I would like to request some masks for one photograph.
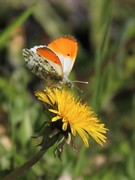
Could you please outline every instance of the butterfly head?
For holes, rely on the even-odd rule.
[[[61,85],[69,88],[73,88],[74,86],[73,80],[72,82],[70,79],[69,80],[67,76],[64,76],[61,82]]]

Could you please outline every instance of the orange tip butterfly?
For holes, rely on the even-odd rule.
[[[33,48],[29,49],[23,49],[23,51],[22,51],[26,64],[27,67],[35,74],[46,81],[48,84],[57,83],[62,83],[67,85],[71,87],[72,86],[72,82],[68,79],[68,76],[72,69],[75,61],[78,49],[78,45],[76,40],[73,36],[67,35],[66,35],[56,39],[46,46],[45,45],[35,46]]]

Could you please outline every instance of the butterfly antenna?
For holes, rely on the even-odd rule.
[[[82,93],[83,93],[83,90],[82,90],[77,86],[74,84],[77,83],[88,84],[88,82],[82,81],[73,81],[75,88]]]
[[[74,86],[79,92],[83,93],[83,90],[82,90],[77,86],[74,84]]]
[[[84,81],[72,81],[75,83],[88,84],[88,82]]]

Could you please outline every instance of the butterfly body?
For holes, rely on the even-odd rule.
[[[41,46],[36,46],[30,49],[23,49],[23,54],[26,64],[26,65],[31,71],[32,72],[38,76],[43,79],[50,85],[54,83],[59,84],[65,84],[71,87],[72,83],[68,78],[68,76],[74,64],[77,52],[78,46],[76,41],[74,37],[67,35],[69,36],[63,36],[53,41],[47,46],[39,45]]]

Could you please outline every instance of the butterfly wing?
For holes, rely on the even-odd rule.
[[[34,48],[28,49],[23,49],[23,51],[22,51],[27,67],[35,74],[41,78],[45,80],[49,79],[47,78],[52,78],[57,79],[55,78],[62,79],[63,72],[62,70],[62,66],[60,61],[56,54],[54,53],[49,49],[45,46],[35,46]]]
[[[41,48],[37,48],[36,52],[42,57],[54,68],[57,73],[61,76],[63,75],[63,71],[61,62],[56,54],[50,49],[46,47],[39,47]]]
[[[73,36],[67,35],[68,36],[63,36],[53,41],[49,44],[48,45],[47,47],[53,51],[57,55],[61,62],[63,70],[63,74],[67,76],[69,75],[70,71],[71,71],[75,61],[77,53],[78,47],[77,42]]]

